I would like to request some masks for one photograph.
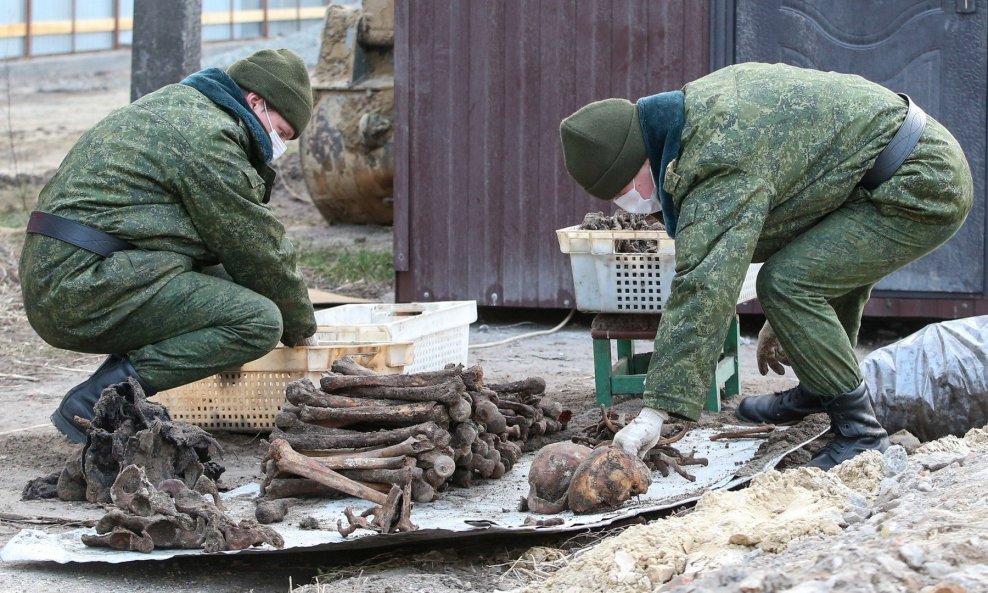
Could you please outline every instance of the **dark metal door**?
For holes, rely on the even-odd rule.
[[[395,257],[398,301],[475,300],[486,306],[573,308],[573,281],[568,256],[561,254],[554,230],[580,223],[586,213],[613,207],[584,193],[565,171],[560,149],[559,121],[588,102],[609,97],[636,98],[676,88],[709,72],[707,3],[690,0],[397,0],[395,6]]]
[[[985,269],[988,252],[985,239],[986,217],[986,80],[988,76],[988,0],[750,0],[722,3],[715,0],[714,8],[733,12],[733,28],[729,14],[720,18],[726,38],[734,34],[734,62],[781,62],[803,67],[859,74],[898,92],[908,93],[925,111],[948,128],[964,148],[974,177],[975,205],[965,225],[946,245],[881,281],[877,289],[923,293],[988,293]]]

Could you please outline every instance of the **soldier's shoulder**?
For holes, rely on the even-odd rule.
[[[188,86],[174,83],[146,96],[134,103],[134,107],[142,109],[153,115],[169,126],[189,143],[195,145],[204,144],[212,144],[221,139],[247,142],[246,132],[238,120],[223,110],[203,94]]]

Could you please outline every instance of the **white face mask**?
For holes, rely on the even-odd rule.
[[[276,160],[286,152],[287,146],[273,126],[269,115],[266,108],[266,101],[264,107],[264,112],[269,124],[271,130],[269,134],[272,144],[272,160]]]
[[[638,191],[633,180],[631,189],[617,198],[616,197],[613,201],[618,207],[630,213],[647,215],[655,213],[661,210],[661,206],[658,197],[658,188],[653,179],[653,193],[647,198],[643,197]]]

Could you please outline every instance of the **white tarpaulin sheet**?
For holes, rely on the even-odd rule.
[[[684,468],[696,478],[693,483],[674,473],[665,478],[656,472],[648,492],[617,509],[594,514],[576,515],[568,511],[555,515],[535,515],[518,511],[519,500],[528,494],[527,475],[535,453],[528,453],[500,480],[481,480],[469,489],[450,488],[435,502],[414,504],[412,520],[420,529],[413,532],[383,535],[360,529],[344,539],[336,530],[337,521],[344,518],[343,511],[348,505],[358,512],[371,507],[372,503],[353,498],[334,500],[311,499],[293,506],[284,522],[270,525],[284,537],[285,549],[296,552],[386,547],[417,542],[511,534],[563,532],[602,526],[641,514],[671,508],[696,500],[704,491],[733,487],[748,481],[752,474],[774,466],[788,450],[776,458],[753,460],[762,438],[710,440],[710,435],[743,427],[722,426],[717,430],[694,428],[675,446],[679,451],[708,459],[708,466],[688,466]],[[0,552],[0,561],[96,562],[117,563],[144,560],[158,560],[187,555],[205,555],[201,550],[155,550],[148,554],[84,546],[80,535],[96,532],[92,527],[57,533],[26,529],[14,536]],[[252,518],[259,484],[251,484],[223,494],[228,514],[235,518]],[[548,527],[525,526],[523,521],[530,516],[540,519],[561,518],[564,523]],[[319,529],[301,529],[297,524],[307,516],[319,521]],[[231,553],[270,553],[278,551],[269,545]]]

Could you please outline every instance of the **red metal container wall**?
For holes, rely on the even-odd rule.
[[[568,257],[560,253],[554,230],[581,222],[585,213],[611,207],[587,195],[570,179],[562,163],[558,131],[560,120],[588,102],[610,97],[636,98],[675,88],[708,72],[708,2],[627,0],[396,0],[395,262],[397,271],[397,301],[422,301],[473,299],[483,306],[574,307],[572,280]]]

